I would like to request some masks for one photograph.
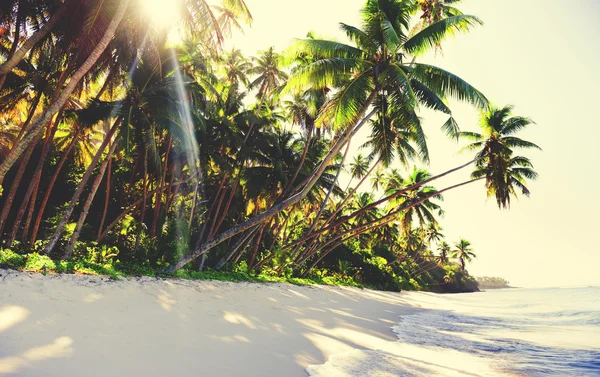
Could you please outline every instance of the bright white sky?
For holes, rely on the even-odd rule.
[[[532,198],[514,201],[510,211],[499,211],[493,199],[486,200],[484,187],[475,185],[445,194],[445,216],[441,221],[446,237],[453,242],[462,237],[471,240],[478,257],[469,267],[471,274],[504,277],[517,286],[555,286],[600,284],[600,248],[593,235],[599,228],[600,201],[598,197],[600,181],[600,153],[597,149],[600,131],[597,114],[600,79],[598,41],[600,37],[600,3],[596,0],[563,0],[541,1],[505,0],[501,2],[486,0],[466,0],[458,6],[464,13],[479,16],[486,25],[444,44],[444,56],[426,58],[427,62],[438,65],[457,74],[485,93],[498,106],[514,104],[516,114],[531,117],[537,124],[521,134],[523,138],[536,142],[545,152],[528,152],[541,176],[539,180],[530,184]],[[272,45],[281,52],[296,38],[303,38],[309,30],[343,40],[343,36],[338,30],[339,21],[359,26],[362,0],[246,0],[254,18],[254,26],[243,35],[236,35],[232,43],[249,56]],[[469,155],[457,155],[458,145],[445,139],[439,129],[445,118],[426,112],[421,114],[428,134],[431,159],[429,170],[433,173],[442,172],[469,160]],[[476,130],[478,113],[463,104],[453,104],[454,113],[463,130]],[[467,179],[468,171],[436,184],[438,188]],[[363,144],[359,139],[352,146]]]

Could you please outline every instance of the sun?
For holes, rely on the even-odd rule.
[[[180,14],[181,1],[177,0],[138,0],[140,6],[142,11],[147,17],[154,27],[163,31],[168,32],[175,27],[180,19],[181,13]]]

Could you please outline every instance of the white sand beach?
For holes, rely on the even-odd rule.
[[[393,293],[342,287],[193,281],[173,279],[131,278],[115,281],[104,277],[69,275],[46,275],[0,270],[0,376],[42,376],[46,377],[95,376],[272,376],[431,376],[483,376],[498,375],[489,369],[485,361],[469,355],[419,347],[398,342],[392,328],[402,315],[414,314],[418,306],[436,301],[434,295],[422,293]]]

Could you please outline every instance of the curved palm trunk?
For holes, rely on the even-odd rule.
[[[63,260],[70,258],[73,253],[75,245],[79,238],[81,231],[90,209],[92,202],[101,183],[106,170],[118,143],[115,141],[112,145],[105,159],[101,165],[100,170],[94,182],[93,183],[77,223],[75,230],[72,235],[69,243],[62,257]]]
[[[73,139],[68,146],[56,167],[55,171],[51,179],[42,201],[40,205],[39,211],[35,221],[31,236],[29,240],[29,244],[34,244],[37,238],[37,234],[42,221],[44,212],[48,202],[55,183],[61,171],[63,166],[74,147],[77,141],[78,134],[73,135]]]
[[[99,161],[106,147],[120,124],[120,121],[116,121],[109,131],[95,156],[93,158],[91,163],[86,170],[75,192],[55,230],[54,234],[50,240],[44,251],[44,254],[49,254],[53,249],[60,238],[65,227],[70,218],[73,211],[87,183]]]
[[[341,222],[335,223],[329,226],[314,232],[312,235],[304,237],[285,246],[284,249],[292,247],[304,242],[338,226],[347,221],[367,211],[376,207],[381,204],[393,199],[407,192],[420,187],[430,182],[448,175],[464,168],[476,162],[476,159],[469,162],[458,167],[454,168],[423,181],[398,191],[366,206],[348,216]]]
[[[102,54],[112,39],[124,15],[130,0],[121,0],[116,11],[103,36],[85,61],[72,76],[69,82],[60,95],[46,110],[39,120],[36,121],[20,142],[15,145],[10,152],[7,157],[0,165],[0,185],[1,185],[7,172],[28,147],[33,142],[43,129],[43,125],[47,124],[58,111],[62,108],[85,74],[91,69]],[[11,60],[16,59],[20,61],[27,51],[49,32],[59,19],[56,14],[50,19],[56,19],[56,21],[48,21],[34,36],[41,34],[37,40],[31,43],[34,37],[30,38],[15,54]],[[0,74],[7,74],[11,69],[11,65],[17,65],[13,62],[3,64],[0,69]],[[60,9],[65,9],[66,5],[63,5]],[[44,28],[45,33],[41,33]],[[17,59],[18,55],[22,58]]]
[[[333,237],[333,238],[321,246],[325,247],[338,240],[343,239],[342,243],[363,234],[368,231],[373,230],[385,225],[394,220],[403,212],[412,208],[420,204],[425,201],[430,199],[447,191],[464,186],[471,183],[485,179],[485,177],[480,178],[467,181],[445,188],[421,199],[416,202],[412,203],[408,206],[392,212],[384,216],[352,229],[346,231]],[[297,265],[300,265],[318,252],[318,250],[310,255],[304,257]],[[347,235],[348,237],[344,239]]]
[[[367,173],[359,182],[354,188],[338,206],[332,215],[324,222],[323,227],[327,226],[343,208],[343,207],[347,202],[356,192],[361,185],[365,182],[367,178],[382,160],[380,158],[371,168]],[[309,254],[316,250],[318,238],[315,237],[306,249],[305,254]]]
[[[339,165],[334,179],[314,220],[313,221],[311,226],[305,235],[310,236],[314,230],[322,214],[337,183],[350,147],[350,142],[348,142],[344,153],[341,161]],[[298,255],[297,254],[301,245],[299,245],[296,250],[292,254],[292,260],[296,260],[296,257],[300,257],[305,253],[309,252],[311,250],[307,247],[302,254]]]
[[[332,147],[319,166],[313,173],[304,188],[297,194],[271,207],[271,208],[241,224],[237,225],[222,233],[211,241],[206,243],[167,268],[161,271],[164,273],[172,273],[179,269],[217,245],[225,241],[238,234],[265,222],[277,214],[304,199],[320,178],[323,173],[339,152],[349,141],[354,134],[375,114],[376,110],[373,110],[358,122],[355,126],[350,126],[341,136]],[[366,114],[378,91],[374,91],[369,97],[364,105],[360,114]]]

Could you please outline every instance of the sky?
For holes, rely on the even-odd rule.
[[[533,196],[513,201],[510,210],[499,211],[494,200],[486,198],[483,184],[475,184],[446,193],[443,206],[447,214],[440,221],[447,239],[453,243],[462,237],[471,241],[478,257],[467,267],[474,276],[500,276],[510,281],[512,285],[526,287],[588,285],[600,285],[600,243],[592,236],[599,230],[600,154],[597,147],[600,139],[598,91],[600,87],[600,50],[596,47],[600,36],[600,2],[596,0],[503,1],[481,0],[465,0],[458,6],[463,12],[481,18],[485,25],[443,43],[443,56],[425,56],[420,61],[437,65],[458,75],[479,89],[497,106],[513,105],[515,114],[532,118],[537,123],[518,136],[542,146],[543,152],[527,151],[541,177],[529,185]],[[230,44],[250,55],[273,46],[281,52],[296,38],[302,38],[312,29],[320,35],[345,40],[338,28],[339,22],[359,25],[362,0],[246,0],[254,18],[253,26],[242,34],[235,34]],[[461,147],[444,136],[440,129],[446,118],[423,110],[423,124],[428,136],[431,162],[427,169],[433,173],[443,172],[470,160],[470,155],[456,153]],[[465,104],[451,102],[454,115],[463,130],[477,131],[478,111]],[[437,189],[469,178],[466,171],[436,182]],[[364,131],[353,140],[352,149],[355,154],[366,136]]]

